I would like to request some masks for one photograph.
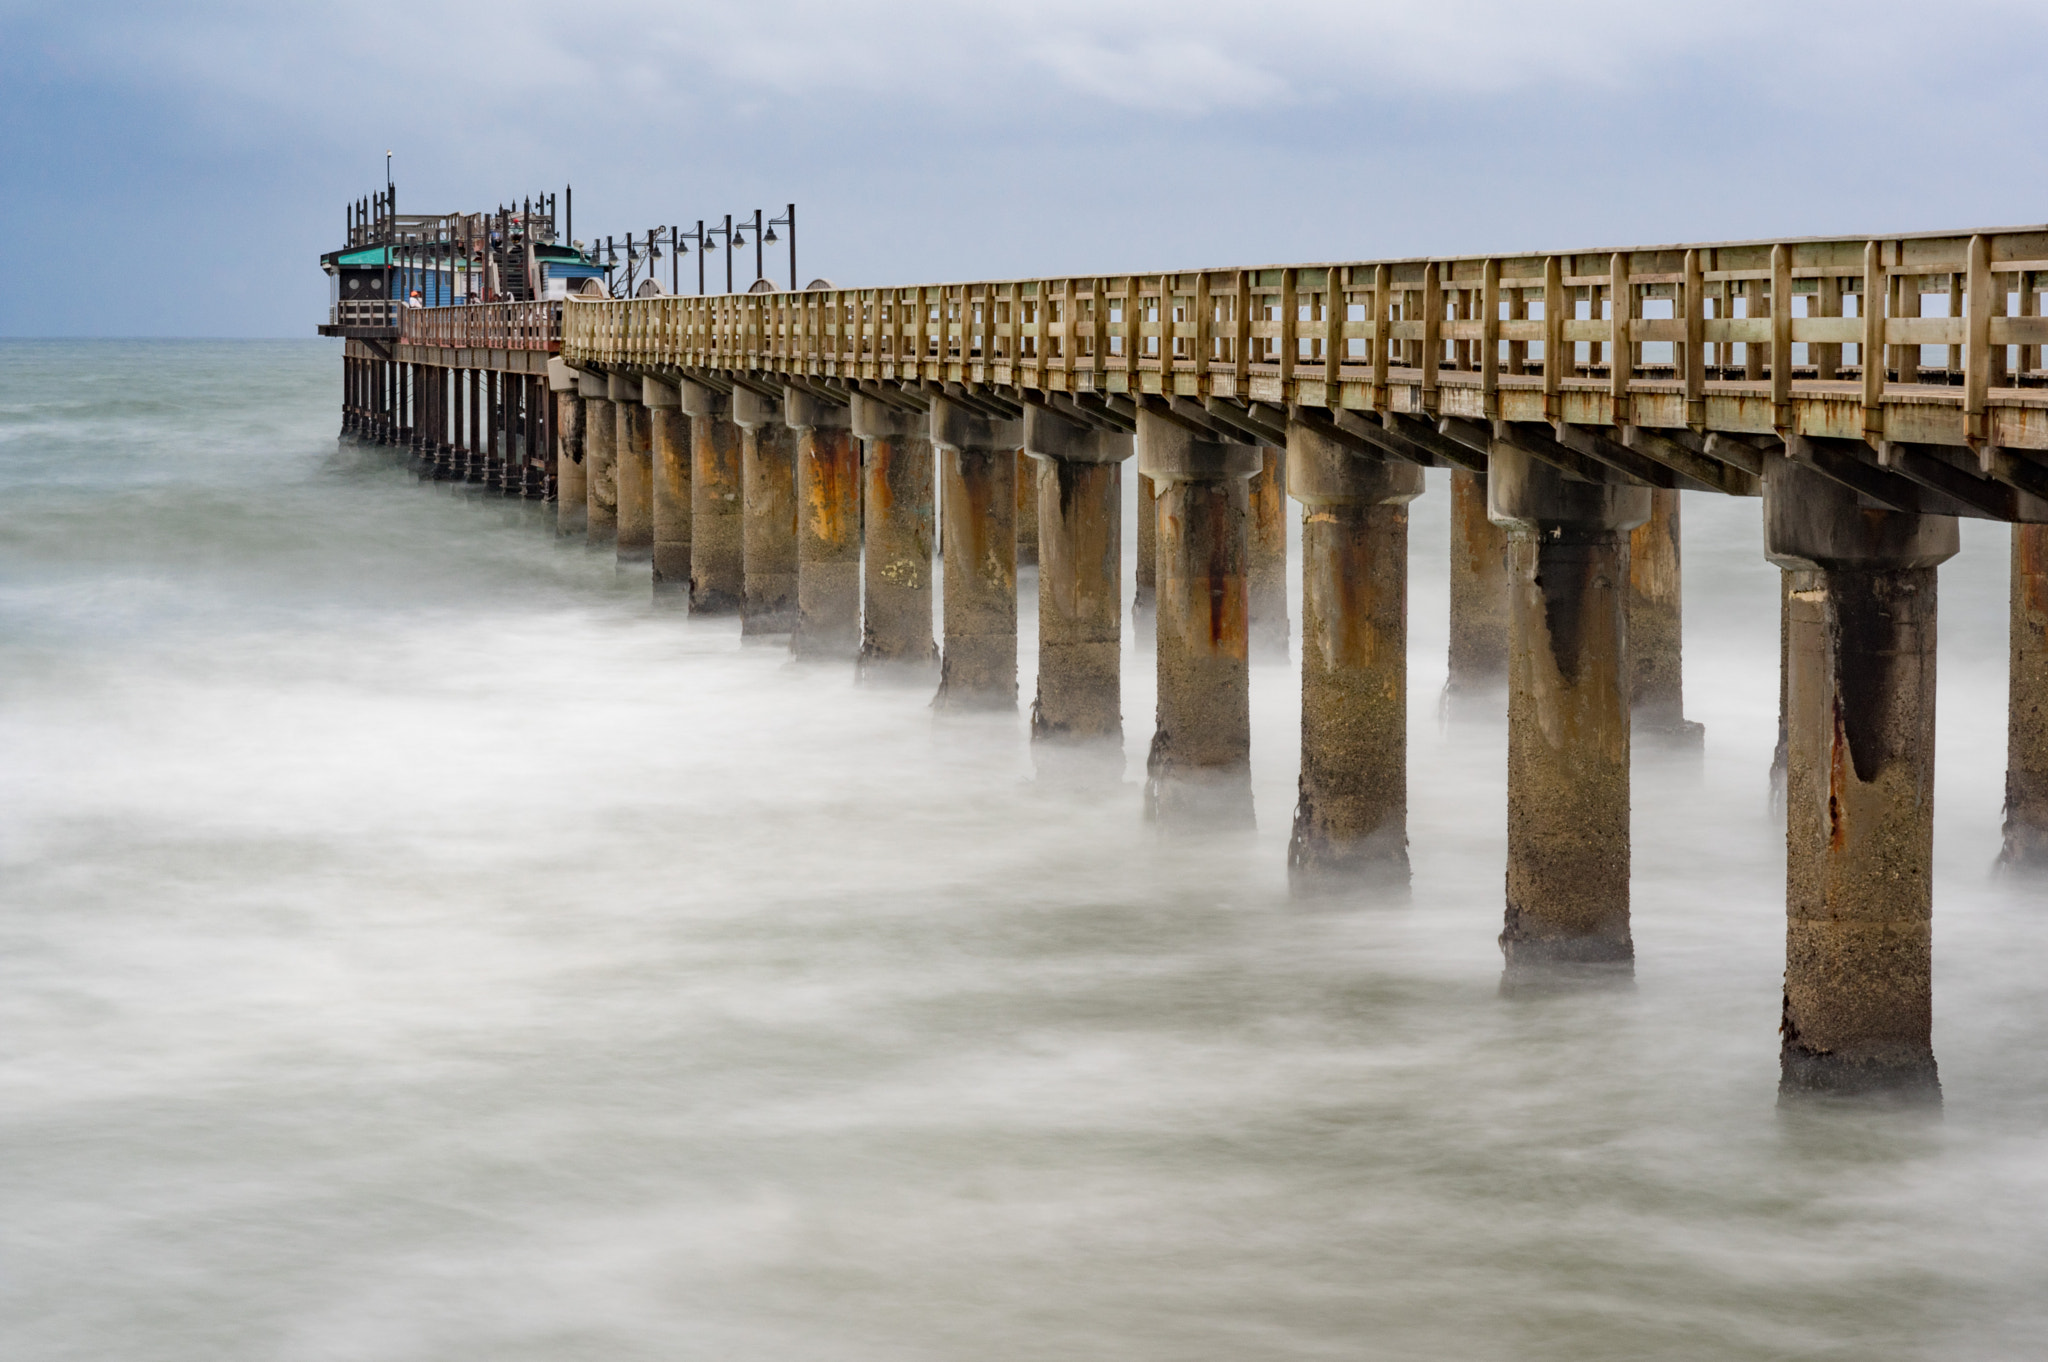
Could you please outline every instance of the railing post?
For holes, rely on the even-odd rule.
[[[1859,306],[1862,312],[1862,338],[1859,349],[1862,372],[1863,427],[1866,440],[1882,439],[1884,430],[1883,396],[1887,377],[1886,322],[1890,289],[1879,242],[1873,240],[1865,243],[1863,289]]]
[[[1792,358],[1792,292],[1791,253],[1789,247],[1781,243],[1772,248],[1770,305],[1771,331],[1770,358],[1771,367],[1770,380],[1775,427],[1782,432],[1790,429],[1793,423],[1791,404]]]
[[[1490,257],[1483,263],[1481,289],[1481,346],[1480,365],[1483,411],[1488,420],[1498,419],[1500,412],[1499,384],[1500,372],[1499,354],[1501,323],[1500,315],[1501,293],[1499,259]]]
[[[1609,302],[1609,385],[1611,408],[1610,420],[1614,424],[1629,424],[1631,415],[1629,389],[1633,373],[1632,317],[1633,307],[1633,288],[1630,275],[1630,260],[1627,252],[1614,252],[1610,259]]]
[[[1442,345],[1443,297],[1439,264],[1433,260],[1425,264],[1423,284],[1423,310],[1422,403],[1425,411],[1434,417],[1439,410],[1438,382]]]
[[[1987,400],[1992,361],[1989,339],[1990,320],[1993,311],[1988,239],[1980,234],[1969,238],[1965,306],[1966,342],[1964,355],[1966,438],[1974,449],[1988,438]]]
[[[1684,326],[1684,377],[1687,425],[1696,431],[1703,431],[1705,424],[1705,291],[1699,251],[1689,249],[1684,256],[1682,294]]]

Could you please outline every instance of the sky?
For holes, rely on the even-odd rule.
[[[402,212],[474,211],[573,184],[576,235],[586,238],[798,204],[802,275],[855,285],[2007,225],[2048,220],[2048,3],[1718,0],[1715,4],[1581,3],[1068,0],[820,2],[356,0],[349,5],[0,0],[0,233],[10,248],[0,336],[310,336],[326,305],[318,255],[339,245],[346,203],[381,186],[389,148]]]

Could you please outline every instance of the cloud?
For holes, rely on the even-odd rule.
[[[2048,44],[2048,9],[2011,0],[1960,0],[1937,15],[1902,0],[1720,0],[1715,4],[1501,0],[1014,0],[1004,3],[922,0],[586,0],[361,0],[344,7],[232,1],[0,0],[1,230],[16,240],[98,239],[143,211],[210,249],[198,269],[217,276],[195,300],[158,275],[81,298],[68,268],[30,265],[0,297],[0,332],[157,329],[124,319],[145,315],[214,330],[300,331],[323,286],[307,262],[330,242],[342,201],[381,183],[384,148],[397,147],[401,201],[411,208],[480,207],[574,182],[577,232],[585,237],[797,198],[803,205],[807,266],[854,283],[1537,246],[1874,230],[2036,217],[2044,152],[2025,136],[2048,90],[2034,54]],[[1969,62],[1946,60],[1948,34],[1975,35]]]
[[[372,101],[425,117],[471,116],[525,96],[581,105],[586,121],[687,115],[715,122],[735,101],[771,100],[813,108],[850,94],[870,104],[945,112],[974,124],[1017,119],[1069,123],[1121,109],[1186,119],[1261,109],[1316,109],[1410,97],[1502,99],[1563,91],[1656,91],[1683,68],[1710,65],[1730,92],[1796,77],[1807,93],[1860,86],[1873,45],[1894,62],[1916,30],[1882,23],[1882,7],[1816,0],[1793,7],[1753,0],[1696,6],[1612,0],[1510,5],[1491,0],[1286,0],[1255,6],[1211,0],[1052,0],[1007,4],[888,0],[873,3],[596,0],[571,10],[539,0],[363,0],[347,6],[279,6],[266,0],[152,7],[99,2],[43,9],[13,4],[9,22],[35,30],[43,48],[112,83],[185,95],[201,110],[255,109],[299,127],[327,125],[352,104]],[[1943,12],[1948,29],[2048,30],[2031,6],[1992,3],[1951,5]]]

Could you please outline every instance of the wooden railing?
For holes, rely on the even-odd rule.
[[[562,331],[562,301],[540,300],[401,309],[400,339],[408,344],[471,348],[554,351],[559,348]]]
[[[399,305],[389,300],[381,299],[348,299],[335,302],[331,309],[331,324],[339,326],[388,328],[396,324],[396,315]]]
[[[1500,419],[1589,421],[1767,430],[1792,426],[1794,397],[1826,402],[1825,434],[1876,438],[1901,402],[1939,408],[1935,431],[1907,422],[1892,438],[1969,440],[2048,448],[2048,393],[2020,392],[2020,380],[2039,381],[2048,325],[2040,302],[2048,276],[2048,226],[1868,239],[1805,239],[1554,254],[1430,259],[633,300],[568,300],[561,351],[571,364],[762,371],[793,376],[981,382],[1055,391],[1144,392]],[[2005,429],[1987,429],[1998,407],[2025,408]]]

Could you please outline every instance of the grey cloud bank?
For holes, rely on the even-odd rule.
[[[2021,5],[1953,5],[1939,17],[1900,5],[1674,5],[1044,4],[974,7],[928,3],[733,5],[368,4],[333,10],[251,4],[45,7],[0,3],[6,183],[0,221],[20,254],[0,306],[0,335],[304,335],[324,297],[313,256],[334,244],[344,202],[380,181],[384,148],[396,150],[402,208],[472,207],[573,182],[579,234],[619,232],[795,199],[803,205],[809,270],[853,282],[1865,230],[2038,220],[2042,152],[2024,132],[2044,93],[2038,53],[2048,16]],[[1931,61],[1928,52],[1968,50],[1970,61]]]

